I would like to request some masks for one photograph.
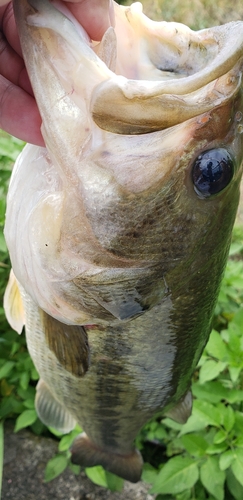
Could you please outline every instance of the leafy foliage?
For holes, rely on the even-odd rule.
[[[0,420],[0,497],[1,499],[1,495],[2,477],[3,461],[4,455],[4,439],[3,428],[3,424]]]
[[[242,500],[243,496],[243,313],[243,229],[235,226],[230,255],[216,308],[212,333],[197,368],[192,385],[194,402],[192,414],[187,423],[183,426],[167,418],[157,417],[147,424],[137,437],[136,444],[145,458],[143,480],[151,484],[151,492],[157,495],[156,500]],[[44,481],[51,481],[69,467],[76,473],[80,473],[80,467],[71,464],[69,448],[73,440],[82,430],[77,426],[70,434],[63,435],[51,428],[47,429],[39,420],[34,407],[35,387],[38,375],[27,350],[24,334],[20,336],[10,328],[4,316],[4,310],[0,308],[0,469],[1,470],[3,439],[3,419],[10,418],[15,420],[15,433],[28,426],[37,434],[51,433],[55,439],[59,439],[58,452],[46,465]],[[3,296],[10,268],[3,232],[6,195],[12,164],[24,144],[3,134],[0,139],[0,292]],[[94,483],[115,491],[121,491],[124,481],[105,470],[100,466],[85,469],[87,475]]]

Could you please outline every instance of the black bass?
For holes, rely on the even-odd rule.
[[[24,321],[29,351],[41,378],[37,386],[36,405],[38,414],[44,423],[68,433],[78,421],[84,431],[75,441],[71,449],[73,462],[86,466],[102,465],[108,470],[130,481],[139,481],[142,468],[142,456],[134,447],[134,439],[143,425],[159,411],[185,423],[191,411],[190,380],[209,335],[212,317],[228,253],[232,229],[238,204],[243,154],[243,121],[242,82],[243,58],[243,21],[194,32],[182,24],[150,21],[142,12],[141,4],[137,3],[128,8],[115,5],[116,27],[108,30],[100,43],[93,43],[62,2],[43,0],[14,0],[15,13],[26,64],[43,121],[42,130],[46,148],[27,145],[14,167],[8,195],[5,233],[16,281],[12,274],[5,296],[5,308],[11,324],[20,332]],[[23,312],[17,299],[18,286],[22,297]]]

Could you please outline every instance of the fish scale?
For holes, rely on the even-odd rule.
[[[114,4],[116,27],[108,30],[99,44],[93,43],[62,2],[51,3],[47,0],[13,0],[24,59],[41,116],[45,148],[27,145],[15,164],[8,192],[5,234],[13,268],[5,295],[5,311],[10,322],[19,332],[25,323],[28,349],[41,378],[37,386],[36,410],[43,423],[68,433],[78,422],[84,432],[76,438],[71,448],[72,461],[86,467],[98,465],[134,483],[141,478],[142,457],[134,445],[135,436],[153,415],[167,415],[183,424],[190,415],[192,403],[190,380],[210,333],[212,318],[227,258],[239,197],[243,152],[242,116],[243,22],[238,22],[195,32],[180,24],[150,21],[142,12],[141,4],[124,7]]]

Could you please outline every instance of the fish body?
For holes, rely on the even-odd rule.
[[[209,335],[213,313],[228,253],[232,229],[238,205],[243,153],[242,114],[243,23],[239,22],[196,32],[176,23],[155,23],[144,16],[139,3],[126,7],[115,6],[116,28],[107,31],[99,45],[92,42],[61,2],[50,3],[46,0],[15,0],[14,6],[24,57],[43,121],[42,130],[46,148],[27,145],[15,164],[8,195],[5,234],[24,309],[28,349],[41,378],[37,388],[36,406],[39,416],[46,424],[67,432],[78,422],[85,432],[75,440],[71,450],[73,462],[88,466],[101,464],[108,470],[134,482],[140,479],[143,460],[133,444],[138,431],[158,411],[185,423],[191,410],[190,380]],[[15,323],[10,303],[16,282],[12,281],[7,290],[5,302],[9,320]]]

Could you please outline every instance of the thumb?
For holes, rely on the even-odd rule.
[[[112,0],[77,0],[75,1],[65,0],[69,9],[74,16],[87,32],[91,39],[97,41],[101,40],[102,36],[109,27],[114,25],[114,4]]]

